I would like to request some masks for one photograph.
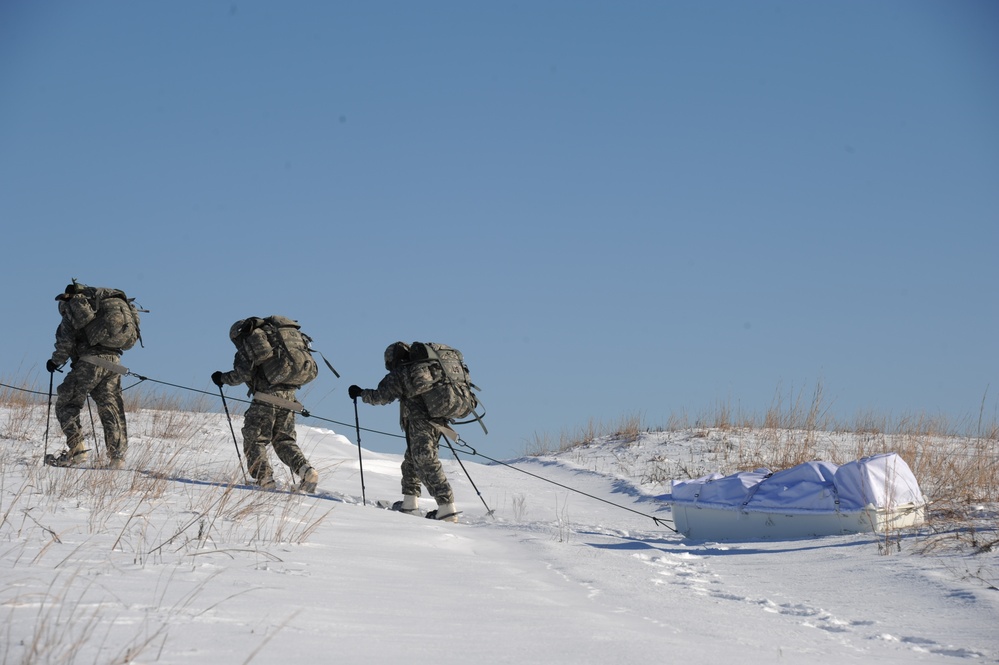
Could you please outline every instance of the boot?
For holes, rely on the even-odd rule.
[[[404,495],[403,500],[395,502],[392,506],[392,510],[398,511],[408,514],[419,514],[418,496],[412,495]]]
[[[427,513],[426,517],[429,519],[435,519],[440,521],[457,522],[458,520],[457,515],[459,514],[453,502],[443,504],[439,504],[437,509]]]
[[[48,465],[59,467],[81,467],[87,464],[89,453],[88,449],[81,449],[79,448],[74,451],[64,450],[57,456],[50,454],[46,455],[44,462]]]
[[[301,478],[299,490],[308,493],[312,493],[316,491],[318,480],[319,479],[318,472],[311,466],[307,464],[299,469],[298,474]]]
[[[273,476],[273,471],[269,463],[267,463],[266,456],[263,456],[251,464],[249,458],[247,460],[247,471],[249,475],[253,480],[251,484],[255,485],[261,489],[272,490],[277,488],[277,484]]]

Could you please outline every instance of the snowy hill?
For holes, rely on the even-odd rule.
[[[845,663],[999,661],[999,595],[995,588],[996,554],[926,553],[919,533],[904,533],[889,556],[876,534],[778,542],[720,543],[690,542],[651,519],[669,520],[669,507],[654,498],[667,490],[663,477],[681,468],[713,470],[718,443],[692,433],[647,434],[632,443],[609,440],[546,457],[510,460],[515,469],[462,457],[468,476],[447,452],[444,463],[462,513],[460,524],[440,523],[376,508],[373,501],[399,499],[400,455],[360,451],[352,440],[330,430],[299,425],[299,443],[322,475],[316,497],[229,487],[242,482],[233,439],[224,415],[147,410],[129,414],[131,447],[125,471],[58,469],[40,466],[46,421],[42,407],[0,407],[0,568],[4,584],[0,602],[0,663],[269,663],[287,661],[358,663],[632,663],[648,661]],[[47,450],[56,452],[63,444],[54,421]],[[288,471],[275,460],[278,477]]]

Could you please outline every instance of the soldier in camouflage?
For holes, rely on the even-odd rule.
[[[318,474],[297,444],[295,426],[295,411],[254,399],[244,415],[244,423],[241,431],[243,438],[243,448],[249,473],[261,488],[274,488],[276,484],[268,457],[267,446],[271,445],[279,459],[301,478],[299,489],[308,492],[315,492],[318,481]],[[254,365],[244,345],[248,326],[245,319],[236,322],[230,329],[230,338],[237,349],[233,363],[233,370],[228,372],[215,371],[212,375],[212,380],[217,386],[247,384],[249,396],[259,393],[272,395],[286,401],[296,402],[297,386],[283,384],[273,385],[268,381],[259,367]]]
[[[387,347],[384,357],[386,369],[390,372],[379,382],[377,389],[363,389],[356,385],[349,386],[348,396],[355,401],[359,396],[366,404],[385,405],[399,399],[400,409],[400,425],[406,436],[407,446],[401,467],[403,500],[392,507],[407,513],[418,513],[418,499],[421,494],[421,482],[436,501],[438,508],[426,515],[431,518],[456,522],[457,516],[452,489],[444,473],[438,455],[441,427],[449,425],[446,420],[431,418],[421,396],[433,387],[434,379],[426,363],[409,364],[409,344],[397,342]]]
[[[122,354],[121,350],[90,345],[83,329],[96,315],[83,292],[84,286],[73,281],[56,299],[62,319],[56,330],[54,351],[45,368],[51,373],[59,370],[67,361],[71,361],[70,369],[64,381],[58,386],[55,410],[57,419],[66,438],[67,448],[60,455],[49,457],[46,462],[55,466],[84,466],[89,459],[79,415],[89,395],[93,398],[102,424],[110,468],[122,468],[128,445],[127,428],[121,389],[121,373],[82,359],[88,357],[117,364]],[[82,313],[90,312],[89,319]]]

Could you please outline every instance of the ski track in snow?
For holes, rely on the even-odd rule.
[[[895,635],[877,632],[877,621],[868,619],[841,618],[822,608],[808,603],[780,602],[764,597],[748,597],[732,593],[724,580],[710,570],[710,563],[703,557],[691,554],[663,555],[634,554],[633,556],[651,567],[655,571],[651,581],[653,585],[676,585],[723,602],[740,603],[789,618],[803,626],[817,629],[832,633],[854,633],[865,639],[895,642],[908,646],[914,651],[957,657],[978,659],[987,658],[986,654],[973,649],[947,644],[941,644],[931,639],[915,636]]]

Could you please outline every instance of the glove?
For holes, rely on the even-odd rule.
[[[348,389],[348,394],[351,400],[355,400],[362,395],[365,390],[356,385],[351,385]]]
[[[54,362],[54,361],[50,359],[46,363],[46,369],[49,373],[53,373],[59,369],[59,365]]]
[[[224,386],[222,378],[223,373],[220,371],[216,371],[212,373],[211,378],[212,382],[217,386],[220,387]]]

